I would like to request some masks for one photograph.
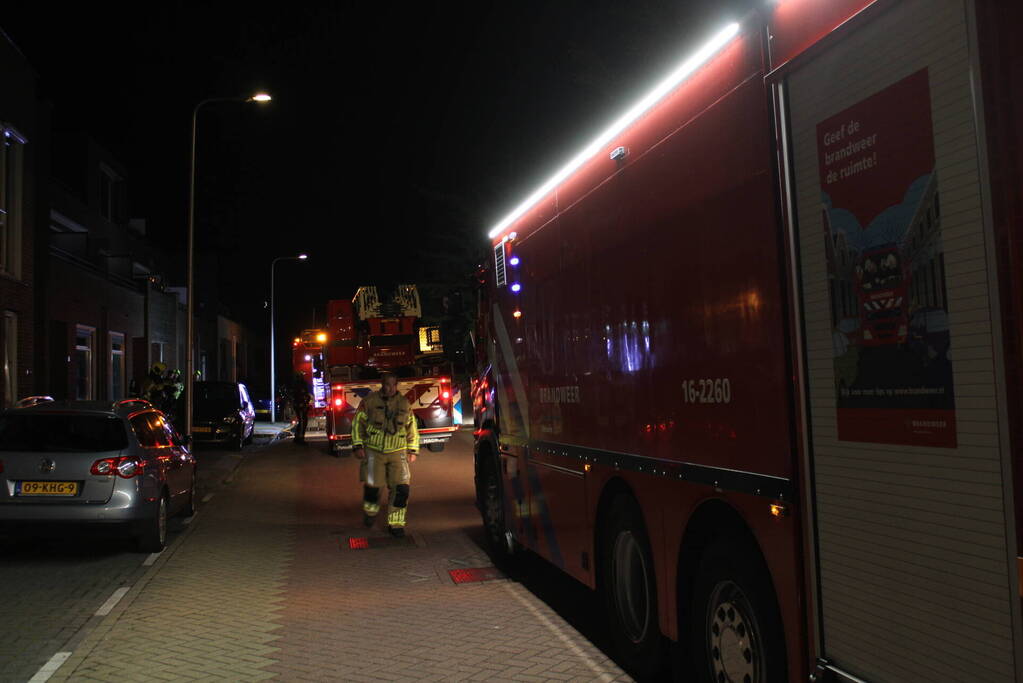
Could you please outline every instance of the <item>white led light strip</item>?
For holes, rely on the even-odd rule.
[[[739,23],[732,23],[716,35],[698,51],[684,62],[655,88],[617,120],[596,139],[503,219],[487,234],[492,240],[588,160],[596,154],[626,128],[666,95],[727,44],[739,32]]]

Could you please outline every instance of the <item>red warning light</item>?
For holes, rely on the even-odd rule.
[[[349,539],[349,545],[351,549],[369,549],[369,539],[364,537],[360,538],[353,537]]]

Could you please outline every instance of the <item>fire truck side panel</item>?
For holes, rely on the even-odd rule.
[[[1023,195],[1020,191],[1020,179],[1023,175],[1023,147],[1020,143],[1020,132],[1023,128],[1023,64],[1023,45],[1012,28],[1023,25],[1023,4],[986,2],[976,4],[983,88],[983,104],[986,115],[987,150],[992,186],[992,213],[1001,287],[1003,345],[1006,355],[1006,386],[1013,456],[1016,517],[1017,552],[1023,547],[1023,494],[1023,456],[1023,368],[1023,236]],[[1023,592],[1023,557],[1018,561],[1021,590]]]
[[[773,578],[788,639],[791,671],[800,672],[803,622],[797,517],[772,518],[770,502],[794,499],[790,378],[787,372],[787,345],[768,104],[764,85],[760,36],[755,31],[740,38],[624,136],[630,155],[620,169],[602,153],[558,190],[560,213],[519,219],[508,253],[521,261],[509,271],[509,283],[522,285],[519,293],[503,287],[494,292],[489,360],[494,366],[500,438],[526,475],[505,478],[505,491],[525,491],[527,520],[508,524],[519,541],[594,587],[606,486],[631,491],[641,510],[657,573],[658,609],[663,632],[677,638],[676,571],[690,514],[708,500],[722,501],[752,534]]]
[[[1014,409],[1006,405],[995,253],[999,238],[1018,241],[1019,226],[997,228],[998,216],[1018,215],[1019,175],[988,190],[985,163],[989,155],[976,114],[988,115],[973,98],[978,87],[1019,89],[1019,82],[978,82],[975,61],[989,49],[1002,50],[1017,37],[1012,22],[976,34],[972,3],[961,0],[904,0],[879,4],[779,76],[786,95],[800,283],[798,298],[804,321],[809,454],[816,533],[809,563],[817,569],[819,653],[830,669],[866,680],[1021,680],[1021,626],[1017,571],[1010,561],[1018,552],[1008,419]],[[843,283],[856,276],[841,258],[895,242],[914,280],[908,299],[910,332],[905,344],[862,344],[855,316],[842,304]],[[996,164],[1018,156],[1018,111],[1011,133],[994,141]],[[1018,340],[1006,327],[1009,375],[1018,367]],[[991,17],[996,2],[977,2],[982,17]],[[1005,268],[1018,253],[1018,245],[1001,262]],[[1006,105],[985,101],[1004,115]],[[1013,314],[1015,300],[1000,309]],[[988,233],[993,206],[996,228]]]
[[[778,67],[812,49],[818,42],[861,10],[872,4],[875,0],[785,0],[774,8],[770,16],[769,25],[771,40],[771,50],[772,68]]]

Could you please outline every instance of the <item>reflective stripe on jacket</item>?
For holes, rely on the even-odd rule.
[[[386,400],[377,390],[367,396],[361,403],[353,421],[351,435],[353,448],[364,446],[383,453],[391,453],[403,450],[419,452],[419,435],[415,416],[406,398],[399,393]],[[388,424],[387,415],[392,415],[393,425]],[[393,433],[388,433],[393,426]]]

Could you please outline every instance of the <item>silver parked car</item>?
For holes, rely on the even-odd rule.
[[[191,516],[196,508],[196,463],[188,442],[175,431],[163,413],[138,398],[113,403],[90,401],[52,401],[0,412],[0,529],[14,533],[71,534],[86,528],[132,537],[143,552],[159,552],[165,545],[168,516],[178,513]]]

